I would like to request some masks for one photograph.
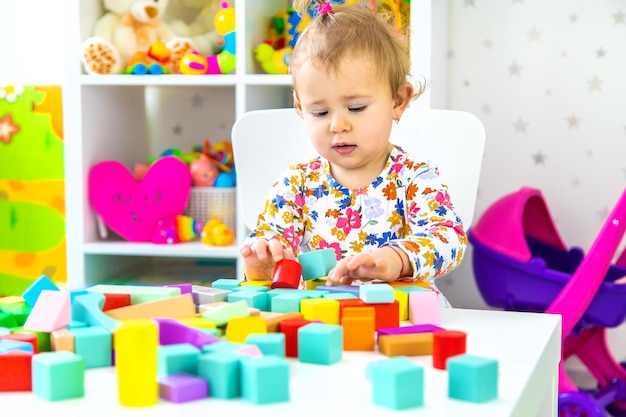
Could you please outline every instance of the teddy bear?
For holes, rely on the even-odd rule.
[[[173,29],[163,20],[170,0],[103,0],[105,14],[96,21],[92,32],[92,36],[84,41],[82,51],[82,62],[86,72],[92,74],[109,74],[120,73],[135,54],[147,52],[156,42],[165,43],[169,53],[169,58],[165,65],[171,73],[180,73],[179,63],[183,56],[194,51],[214,51],[213,47],[205,46],[202,34],[194,36],[181,36],[178,32],[183,32],[184,22],[179,21],[175,24],[176,30]],[[191,35],[190,31],[186,33]]]
[[[217,54],[223,49],[225,41],[222,35],[218,33],[215,27],[215,20],[216,16],[222,7],[223,0],[172,0],[166,14],[168,25],[173,34],[176,36],[190,39],[197,49],[198,54],[206,56]],[[193,16],[192,19],[185,19],[181,17],[184,12],[187,12],[185,17]],[[176,9],[183,12],[176,15]]]

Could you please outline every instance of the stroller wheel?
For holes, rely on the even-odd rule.
[[[568,392],[559,395],[558,404],[559,417],[607,417],[606,411],[588,394],[580,392]]]

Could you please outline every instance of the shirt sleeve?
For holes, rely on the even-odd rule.
[[[435,278],[445,275],[457,267],[462,261],[467,245],[467,238],[462,221],[455,211],[447,187],[440,178],[437,166],[427,162],[411,174],[406,176],[401,181],[396,181],[399,193],[403,191],[405,195],[405,209],[406,232],[405,237],[388,241],[385,245],[393,245],[403,250],[408,256],[413,268],[413,276],[407,280],[420,281],[432,285]]]

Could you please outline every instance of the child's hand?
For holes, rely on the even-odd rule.
[[[285,258],[290,259],[296,259],[291,249],[283,249],[280,239],[256,239],[252,247],[245,245],[240,248],[240,252],[242,256],[244,270],[247,281],[271,280],[273,275],[274,268],[276,263]]]
[[[380,280],[391,282],[397,280],[402,274],[403,263],[393,249],[389,248],[380,248],[368,253],[363,253],[348,257],[338,261],[336,266],[330,271],[327,277],[327,285],[331,285],[342,284],[349,285],[355,280],[365,281]]]

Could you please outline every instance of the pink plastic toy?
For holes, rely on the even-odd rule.
[[[606,339],[606,328],[616,327],[626,319],[626,285],[614,283],[626,275],[626,251],[620,256],[615,264],[611,263],[626,229],[626,188],[586,254],[579,248],[567,249],[556,228],[540,190],[524,187],[494,202],[468,232],[468,239],[473,246],[472,259],[475,277],[482,296],[490,306],[509,310],[543,312],[562,315],[563,358],[559,371],[559,416],[606,417],[606,409],[614,416],[626,416],[626,370],[611,355]],[[566,372],[564,361],[575,354],[598,381],[598,389],[584,392],[573,383]]]
[[[89,200],[93,209],[110,229],[127,240],[137,242],[149,242],[152,238],[158,221],[183,213],[191,190],[191,178],[188,166],[181,159],[171,156],[158,159],[149,169],[139,182],[130,171],[118,161],[107,161],[96,164],[90,171],[88,180]]]

